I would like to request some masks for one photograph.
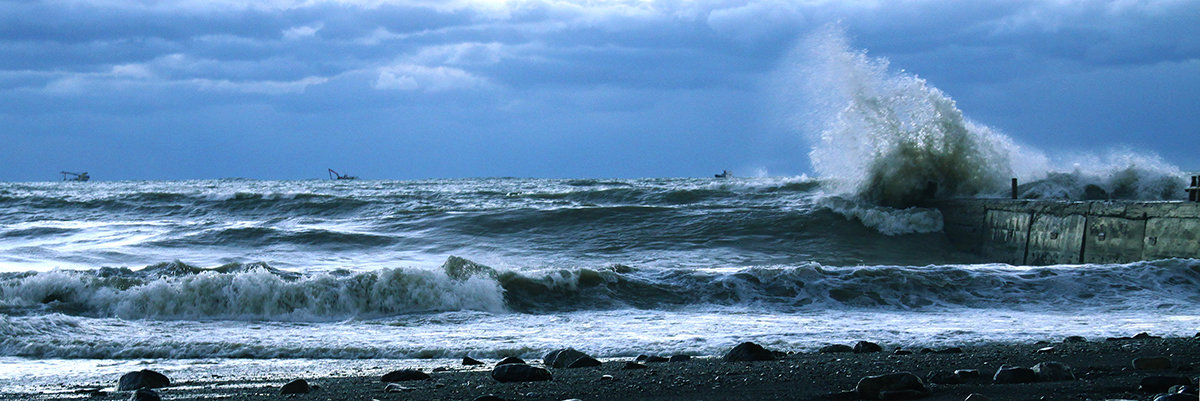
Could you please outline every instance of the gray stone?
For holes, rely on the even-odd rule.
[[[1191,385],[1177,385],[1171,387],[1168,391],[1168,393],[1178,393],[1187,394],[1200,395],[1200,390],[1197,386]]]
[[[691,356],[689,355],[673,355],[669,358],[669,362],[686,362],[691,360]]]
[[[1137,358],[1132,361],[1134,368],[1138,370],[1167,370],[1172,368],[1172,364],[1170,359],[1166,357],[1144,357],[1140,358]]]
[[[566,368],[570,368],[572,369],[577,368],[594,367],[601,366],[602,363],[596,359],[589,356],[583,356],[570,363]]]
[[[887,395],[894,397],[904,394],[911,395],[910,391],[915,391],[923,396],[929,393],[928,389],[920,378],[910,373],[894,373],[885,375],[863,377],[858,383],[855,390],[860,398],[871,400],[876,400],[883,399],[885,393],[896,393]],[[901,399],[899,398],[888,398],[891,399]]]
[[[543,358],[543,362],[546,366],[554,368],[586,367],[593,366],[599,366],[600,362],[584,353],[572,348],[565,348],[552,351]],[[581,359],[585,359],[579,366],[572,366]]]
[[[978,369],[960,369],[954,371],[954,374],[969,380],[970,379],[977,379],[983,376],[981,374]]]
[[[1187,394],[1173,393],[1175,394],[1162,394],[1157,396],[1153,401],[1197,401],[1197,395]]]
[[[484,363],[468,356],[464,356],[462,363],[464,366],[468,366],[483,365]]]
[[[1148,393],[1160,393],[1168,391],[1172,386],[1183,385],[1190,385],[1191,381],[1189,378],[1180,376],[1151,376],[1142,379],[1139,385],[1139,390]]]
[[[859,341],[854,345],[853,350],[854,353],[874,353],[883,351],[883,348],[878,344],[872,342],[866,341]]]
[[[129,399],[131,401],[161,401],[161,397],[156,391],[144,388],[140,388],[133,393]]]
[[[820,348],[818,352],[823,353],[844,353],[853,352],[854,348],[850,346],[841,344],[833,344]]]
[[[750,342],[744,342],[735,347],[724,356],[724,361],[767,361],[776,359],[774,354],[770,351],[757,344]]]
[[[501,365],[510,364],[523,364],[527,363],[521,358],[515,357],[509,356],[511,357],[506,357],[501,360],[497,362],[497,366]]]
[[[381,377],[381,382],[398,382],[405,381],[426,380],[431,379],[429,375],[418,370],[407,369],[389,372]]]
[[[996,373],[993,378],[993,382],[997,384],[1008,384],[1031,383],[1038,381],[1036,372],[1029,368],[1006,366],[1002,366]]]
[[[126,373],[125,375],[121,376],[118,382],[118,391],[124,391],[135,390],[141,388],[145,388],[149,389],[166,387],[170,386],[170,379],[161,373],[151,370],[146,369],[139,371]]]
[[[1038,363],[1030,369],[1036,374],[1039,381],[1049,382],[1060,381],[1067,381],[1076,380],[1072,370],[1069,366],[1058,362],[1049,361]]]
[[[962,349],[958,347],[951,347],[941,350],[937,351],[937,353],[942,354],[959,354],[964,353],[963,349]]]
[[[551,373],[545,369],[530,366],[526,364],[511,363],[497,366],[493,369],[491,375],[497,382],[521,382],[544,381],[552,380]]]
[[[312,387],[303,379],[296,379],[282,386],[280,393],[281,395],[298,394],[305,394],[312,391]]]
[[[643,361],[647,363],[658,363],[669,362],[670,360],[669,358],[658,356],[650,356],[646,358]]]
[[[1087,342],[1086,338],[1085,338],[1081,336],[1068,336],[1062,341],[1065,343],[1085,343]]]
[[[622,368],[622,370],[626,370],[645,369],[648,367],[647,366],[636,362],[629,361],[625,363],[625,364]]]

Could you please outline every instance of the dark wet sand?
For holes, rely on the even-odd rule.
[[[983,377],[959,385],[930,385],[933,393],[924,400],[963,400],[974,392],[995,400],[1102,400],[1109,399],[1152,400],[1155,395],[1138,391],[1141,378],[1158,375],[1187,377],[1195,384],[1200,373],[1200,338],[1170,338],[1070,343],[1002,344],[963,347],[963,354],[921,353],[894,355],[890,349],[880,353],[860,354],[793,353],[777,361],[749,362],[725,362],[718,357],[696,358],[686,362],[648,363],[644,370],[622,370],[628,358],[609,360],[599,367],[570,369],[552,369],[553,381],[524,383],[498,383],[490,377],[491,359],[485,368],[472,369],[455,363],[445,366],[446,371],[431,372],[431,380],[402,382],[403,391],[388,393],[378,375],[329,377],[305,373],[268,380],[240,380],[232,378],[180,382],[160,391],[164,400],[457,400],[471,400],[483,395],[494,395],[507,400],[761,400],[858,399],[836,394],[854,388],[860,377],[908,371],[922,377],[935,370],[978,369]],[[992,384],[991,376],[1002,364],[1030,367],[1042,361],[1057,361],[1072,367],[1078,380],[1021,384]],[[113,392],[111,386],[100,396],[72,392],[86,384],[64,384],[63,389],[41,394],[0,394],[1,400],[45,400],[54,399],[129,400],[131,392]],[[1174,367],[1164,371],[1140,371],[1133,368],[1132,359],[1155,356],[1169,357]],[[320,387],[312,393],[290,396],[278,395],[281,384],[298,377]],[[379,366],[384,370],[404,369],[408,366]],[[531,365],[540,366],[539,360],[530,360]],[[1053,346],[1051,351],[1038,351]]]

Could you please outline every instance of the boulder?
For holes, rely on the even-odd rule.
[[[1076,380],[1072,370],[1069,366],[1058,362],[1049,361],[1038,363],[1030,369],[1036,374],[1039,381],[1047,382],[1062,381],[1067,381]]]
[[[1172,368],[1172,364],[1170,359],[1166,357],[1144,357],[1140,358],[1137,358],[1132,361],[1134,368],[1138,370],[1167,370]]]
[[[119,378],[118,385],[118,391],[126,391],[144,388],[149,389],[166,387],[170,386],[170,379],[161,373],[151,370],[145,369],[140,371],[126,373]]]
[[[964,353],[964,349],[957,347],[952,347],[941,350],[935,352],[937,353],[942,354],[959,354]]]
[[[878,344],[872,342],[866,341],[859,341],[854,345],[853,350],[854,353],[869,353],[882,352],[883,348]]]
[[[600,366],[600,362],[584,353],[572,348],[565,348],[556,350],[549,353],[543,358],[543,362],[546,366],[554,368],[574,368]]]
[[[841,344],[833,344],[820,348],[818,352],[823,353],[844,353],[853,352],[854,348],[850,346]]]
[[[484,365],[484,363],[468,356],[464,356],[462,362],[463,366],[469,366]]]
[[[658,356],[649,356],[643,360],[644,362],[649,363],[657,363],[670,362],[669,358]]]
[[[1029,368],[1006,366],[1002,366],[996,373],[993,378],[993,382],[997,384],[1008,384],[1031,383],[1038,381],[1037,373]]]
[[[929,394],[929,390],[920,378],[910,373],[895,373],[884,375],[863,377],[858,383],[855,390],[860,398],[869,400],[892,399],[910,399],[916,397],[921,397]]]
[[[750,342],[743,342],[735,347],[724,356],[724,361],[767,361],[775,359],[774,353],[757,344]]]
[[[303,379],[296,379],[282,386],[280,393],[281,395],[298,394],[305,394],[312,391],[312,387]]]
[[[156,391],[144,388],[140,388],[135,392],[133,393],[129,400],[132,401],[161,401],[161,397]]]
[[[1087,342],[1086,338],[1085,338],[1081,336],[1069,336],[1065,338],[1064,337],[1063,343],[1085,343]]]
[[[521,363],[510,363],[496,366],[490,374],[497,382],[521,382],[544,381],[552,380],[551,374],[548,370]]]
[[[430,379],[429,375],[418,370],[407,369],[389,372],[381,377],[381,382],[399,382],[403,381],[426,380]]]
[[[690,361],[692,357],[689,355],[673,355],[669,358],[669,362],[685,362]]]
[[[527,363],[521,358],[515,357],[509,356],[511,357],[506,357],[501,360],[496,364],[497,366],[501,365],[510,364],[523,364]]]
[[[1151,335],[1150,334],[1146,332],[1142,332],[1133,336],[1132,339],[1144,340],[1145,339],[1160,339],[1163,337]]]
[[[1190,385],[1191,381],[1189,378],[1180,376],[1151,376],[1142,379],[1139,385],[1139,390],[1146,393],[1162,393],[1167,391],[1173,386],[1183,386]]]

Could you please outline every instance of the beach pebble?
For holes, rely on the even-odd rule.
[[[142,388],[134,392],[129,399],[131,401],[161,401],[161,397],[156,391],[148,389]]]
[[[767,361],[775,359],[774,353],[757,344],[750,342],[744,342],[731,349],[724,357],[724,361]]]
[[[884,350],[879,344],[867,341],[859,341],[854,345],[853,350],[854,353],[871,353],[880,352]]]
[[[1139,390],[1146,393],[1162,393],[1167,391],[1173,386],[1185,386],[1191,384],[1191,380],[1187,377],[1175,376],[1151,376],[1142,379],[1139,386]]]
[[[498,366],[508,364],[524,364],[526,363],[522,358],[514,357],[510,356],[502,359],[496,365]]]
[[[1047,353],[1051,353],[1055,351],[1055,347],[1044,347],[1035,351],[1035,353],[1042,354]]]
[[[1032,369],[1028,368],[1008,366],[1002,366],[996,373],[993,378],[993,382],[997,384],[1007,384],[1032,383],[1037,381],[1037,374]]]
[[[149,389],[167,387],[170,385],[170,379],[164,375],[158,372],[151,370],[145,369],[140,371],[126,373],[125,375],[121,376],[118,382],[118,391],[124,391],[133,390],[141,388],[145,388]]]
[[[922,380],[918,377],[910,373],[894,373],[885,375],[863,377],[858,383],[855,390],[860,398],[872,400],[887,399],[908,399],[928,395],[929,391]],[[886,396],[890,398],[882,398]]]
[[[381,377],[381,382],[399,382],[403,381],[426,380],[430,379],[429,375],[418,370],[407,369],[389,372]]]
[[[1169,389],[1168,393],[1178,393],[1187,394],[1200,395],[1200,390],[1197,386],[1191,385],[1176,385],[1178,386],[1173,386]]]
[[[982,377],[980,371],[976,369],[960,369],[954,371],[954,374],[962,377],[965,379],[976,379]]]
[[[506,401],[505,399],[492,395],[483,395],[485,396],[480,396],[473,399],[472,401]]]
[[[686,362],[691,360],[691,356],[689,355],[673,355],[669,358],[669,362]]]
[[[1166,357],[1143,357],[1141,358],[1137,358],[1132,361],[1134,368],[1138,370],[1167,370],[1173,367],[1170,359]]]
[[[1174,393],[1172,394],[1161,394],[1154,398],[1154,401],[1197,401],[1197,395],[1187,394]]]
[[[1070,381],[1076,379],[1072,369],[1068,366],[1059,362],[1050,361],[1038,363],[1030,369],[1036,374],[1038,380],[1046,382],[1063,381]]]
[[[462,361],[462,365],[466,366],[470,366],[483,365],[484,363],[468,356],[464,356]]]
[[[818,352],[823,353],[844,353],[853,352],[854,348],[850,346],[841,344],[833,344],[820,348]]]
[[[549,353],[543,358],[543,362],[546,366],[556,368],[570,368],[593,367],[601,365],[600,361],[584,353],[572,348],[565,348],[556,350]]]
[[[615,380],[614,376],[610,375],[603,375],[600,377],[600,381],[613,381]]]
[[[910,355],[914,352],[907,350],[897,348],[893,353],[895,355]]]
[[[622,370],[626,370],[645,369],[648,367],[647,366],[636,362],[629,361],[625,363],[625,364],[622,368]]]
[[[280,393],[281,395],[296,394],[303,394],[311,392],[312,388],[305,379],[296,379],[282,386]]]
[[[522,382],[543,381],[552,380],[551,374],[548,370],[523,364],[512,363],[496,366],[490,374],[497,382]]]
[[[927,382],[937,384],[962,384],[966,382],[966,378],[952,372],[946,371],[932,371],[927,375],[926,380]]]
[[[1066,343],[1085,343],[1087,342],[1086,338],[1085,338],[1081,336],[1067,336],[1069,337],[1064,338],[1063,342]]]
[[[941,350],[935,352],[942,354],[959,354],[964,353],[963,349],[958,347],[952,347]]]
[[[396,393],[400,392],[411,391],[415,389],[413,388],[405,387],[396,383],[388,383],[383,390],[387,393]]]
[[[964,401],[991,401],[991,399],[981,394],[976,393],[972,393],[965,398]]]

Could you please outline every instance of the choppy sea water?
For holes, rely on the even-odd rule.
[[[1174,259],[1121,265],[1013,266],[988,263],[954,250],[940,232],[940,215],[934,210],[884,208],[825,194],[814,179],[781,178],[588,180],[490,179],[415,181],[267,181],[245,180],[0,184],[0,354],[0,384],[60,381],[68,371],[83,375],[132,364],[245,366],[256,360],[261,371],[310,359],[333,367],[367,358],[406,359],[519,356],[536,358],[551,349],[572,346],[600,357],[634,356],[642,353],[716,355],[747,339],[778,349],[803,350],[866,339],[893,346],[946,345],[1050,339],[1068,335],[1103,337],[1147,331],[1162,335],[1191,335],[1200,329],[1200,261]]]

